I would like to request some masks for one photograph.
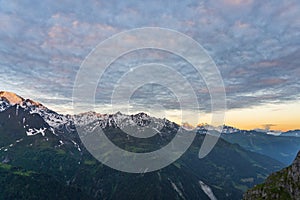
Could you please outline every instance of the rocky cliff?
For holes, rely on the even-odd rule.
[[[292,165],[284,169],[269,176],[263,184],[257,185],[252,189],[248,190],[244,195],[244,200],[256,200],[261,199],[272,200],[279,199],[286,200],[290,199],[295,200],[300,200],[300,151],[292,164]]]

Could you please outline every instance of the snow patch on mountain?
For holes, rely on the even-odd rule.
[[[34,128],[29,128],[26,132],[27,136],[31,136],[35,135],[40,134],[43,136],[45,136],[45,130],[46,132],[47,128],[42,128],[38,129]]]
[[[212,189],[202,181],[200,179],[199,182],[201,188],[208,197],[212,200],[217,200],[217,199],[212,191]]]
[[[178,194],[182,199],[186,199],[185,198],[181,191],[180,190],[173,181],[169,179],[170,182],[173,188]]]
[[[69,120],[66,116],[59,114],[58,114],[54,112],[49,110],[49,109],[42,107],[41,107],[34,106],[30,108],[30,114],[34,114],[35,113],[40,115],[50,127],[57,128],[61,125],[65,124],[69,122]]]
[[[1,99],[0,102],[0,112],[4,111],[11,106],[7,101]]]

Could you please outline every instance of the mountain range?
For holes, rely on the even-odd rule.
[[[227,128],[210,154],[202,159],[198,159],[198,152],[207,130],[205,127],[197,127],[198,133],[189,149],[175,162],[167,167],[154,172],[135,174],[124,173],[110,168],[102,164],[92,156],[82,143],[77,131],[77,127],[83,127],[92,132],[99,128],[103,129],[109,139],[123,149],[134,152],[146,152],[161,148],[172,140],[180,126],[166,119],[155,118],[143,113],[132,115],[126,115],[119,112],[114,114],[102,114],[91,112],[73,115],[61,115],[39,103],[29,99],[25,99],[13,93],[7,92],[0,92],[0,171],[1,175],[0,180],[1,186],[0,193],[4,199],[52,199],[56,198],[65,199],[90,199],[241,199],[244,192],[255,185],[263,182],[268,175],[283,168],[285,164],[274,157],[268,156],[258,150],[252,149],[242,139],[238,139],[233,142],[226,136],[236,135],[244,131],[233,128]],[[145,140],[133,136],[145,130],[145,126],[151,122],[157,127],[162,127],[158,134]],[[140,130],[130,136],[123,132],[121,128],[132,125],[137,124]]]
[[[299,130],[294,130],[283,132],[280,134],[270,134],[271,131],[253,130],[243,130],[230,126],[224,125],[221,135],[221,138],[233,144],[237,144],[246,149],[250,151],[265,155],[275,159],[287,166],[291,164],[300,149],[300,143]],[[206,134],[207,130],[215,128],[207,125],[201,125],[196,127],[198,134]]]
[[[280,135],[278,136],[266,134],[261,132],[253,131],[241,131],[231,134],[222,134],[221,137],[225,140],[229,142],[234,144],[238,144],[245,149],[268,156],[277,160],[284,164],[286,166],[290,165],[293,161],[297,153],[300,149],[300,138],[296,136],[284,136]]]

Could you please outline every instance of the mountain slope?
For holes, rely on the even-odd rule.
[[[246,192],[244,196],[244,200],[253,200],[260,199],[273,200],[280,199],[284,200],[295,199],[295,200],[300,199],[300,151],[297,156],[292,165],[280,171],[275,173],[268,177],[264,183],[256,186],[252,189]]]
[[[79,188],[83,193],[96,199],[209,199],[214,196],[218,199],[241,199],[243,192],[254,185],[262,182],[269,174],[282,168],[282,164],[268,157],[244,150],[238,145],[234,145],[220,139],[211,153],[203,159],[198,159],[198,152],[205,135],[198,134],[188,151],[178,160],[166,168],[154,172],[143,174],[131,174],[120,172],[105,166],[92,157],[82,144],[76,130],[75,124],[83,126],[92,131],[101,128],[112,141],[119,146],[130,151],[142,152],[157,149],[163,146],[173,138],[180,126],[167,120],[154,118],[142,113],[135,115],[125,115],[120,113],[103,115],[91,112],[73,116],[69,115],[64,116],[54,112],[45,107],[26,100],[14,104],[6,99],[2,99],[2,110],[0,114],[0,162],[19,167],[27,171],[39,172],[55,179],[63,187]],[[144,131],[144,125],[150,124],[150,120],[156,126],[164,125],[158,134],[146,140],[126,135],[119,127],[129,126],[133,123],[139,124],[139,131]]]
[[[234,143],[238,144],[247,150],[266,155],[275,159],[283,163],[287,166],[292,163],[297,153],[300,149],[300,137],[288,137],[269,135],[264,133],[253,131],[240,131],[240,132],[229,134],[222,134],[222,138],[229,142],[234,144]]]
[[[292,130],[285,132],[281,134],[281,136],[285,136],[296,137],[300,137],[300,130]]]
[[[22,168],[13,167],[10,165],[0,163],[0,199],[19,199],[17,200],[25,199],[23,200],[32,199],[69,199],[92,199],[92,197],[82,192],[79,188],[75,188],[65,185],[58,181],[53,177],[48,175],[22,169]]]

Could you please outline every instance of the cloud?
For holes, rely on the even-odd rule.
[[[22,92],[29,88],[32,94],[43,94],[47,103],[51,101],[58,104],[63,102],[51,97],[56,96],[62,97],[67,106],[71,101],[73,85],[76,75],[83,60],[98,43],[120,31],[147,26],[158,26],[177,30],[190,36],[200,43],[214,60],[218,67],[225,83],[228,101],[228,108],[245,108],[270,102],[293,101],[298,101],[300,88],[299,70],[300,60],[299,54],[300,14],[300,4],[297,0],[287,1],[262,1],[240,0],[200,1],[150,1],[146,2],[128,1],[117,1],[113,2],[103,1],[77,1],[65,0],[61,2],[48,0],[44,2],[14,1],[0,2],[0,69],[0,75],[2,87]],[[160,62],[172,66],[186,77],[197,93],[202,109],[209,111],[210,105],[210,98],[205,83],[192,67],[183,60],[175,56],[160,52],[143,51],[139,53],[128,55],[113,64],[109,72],[99,85],[97,94],[102,103],[107,103],[109,94],[120,77],[133,66],[146,62],[141,60]],[[177,108],[178,104],[171,94],[162,93],[165,91],[157,86],[150,94],[146,87],[135,94],[139,102],[149,104],[153,93],[157,94],[156,98],[173,108]]]
[[[254,1],[252,0],[224,0],[224,2],[228,4],[237,6],[242,5],[248,5],[252,3]]]
[[[267,129],[267,131],[271,129],[271,128],[276,126],[276,124],[263,124],[262,126],[266,131]]]

